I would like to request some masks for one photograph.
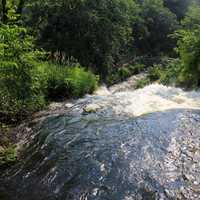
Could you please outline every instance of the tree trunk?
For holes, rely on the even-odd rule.
[[[5,23],[6,23],[7,19],[7,15],[6,2],[7,4],[6,0],[2,0],[2,22]]]

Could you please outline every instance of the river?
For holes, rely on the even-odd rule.
[[[102,87],[93,95],[87,95],[83,98],[75,101],[62,103],[53,103],[48,110],[37,114],[33,120],[27,124],[23,124],[16,129],[19,140],[18,145],[21,150],[20,162],[0,175],[0,199],[5,200],[185,200],[200,200],[200,92],[186,92],[181,89],[157,84],[153,84],[141,89],[136,90],[131,85],[135,78],[109,88]]]

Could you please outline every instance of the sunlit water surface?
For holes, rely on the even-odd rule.
[[[45,112],[28,124],[22,125],[18,128],[18,137],[22,138],[18,145],[23,147],[21,162],[1,175],[0,184],[0,199],[11,200],[134,200],[173,200],[177,199],[200,200],[200,92],[185,92],[180,89],[154,84],[138,90],[132,89],[130,81],[108,88],[102,87],[93,95],[89,95],[74,102],[62,104],[52,104],[53,112]]]

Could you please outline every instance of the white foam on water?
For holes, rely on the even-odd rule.
[[[124,113],[133,116],[137,116],[158,111],[163,111],[171,109],[200,109],[200,91],[193,91],[187,92],[179,88],[165,86],[160,84],[152,84],[145,87],[141,89],[135,90],[131,90],[113,93],[106,88],[105,86],[100,88],[93,97],[91,103],[92,105],[96,104],[100,107],[106,109],[107,106],[111,106],[115,113],[118,114]]]

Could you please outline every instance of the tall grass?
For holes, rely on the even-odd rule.
[[[51,64],[52,63],[45,63],[40,67],[39,71],[42,72],[43,76],[41,79],[45,85],[44,92],[45,93],[47,98],[51,100],[61,100],[66,97],[71,98],[75,98],[80,97],[87,93],[92,93],[97,87],[98,81],[98,77],[96,76],[91,72],[86,70],[80,66],[79,65],[71,67],[67,66]]]

